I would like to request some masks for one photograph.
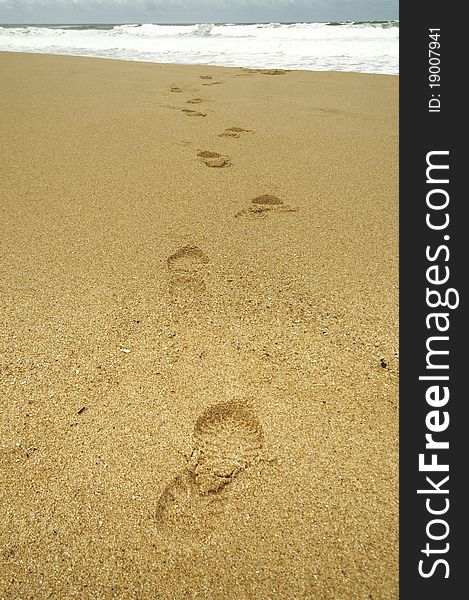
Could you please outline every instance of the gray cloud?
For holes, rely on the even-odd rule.
[[[0,0],[0,22],[50,23],[117,22],[198,22],[217,21],[221,22],[240,21],[304,21],[393,19],[398,18],[398,0]]]

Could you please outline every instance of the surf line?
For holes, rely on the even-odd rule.
[[[446,579],[450,576],[450,566],[447,554],[450,548],[448,538],[450,531],[447,514],[450,508],[450,490],[448,484],[450,467],[447,453],[443,459],[441,452],[449,450],[450,444],[448,437],[442,439],[441,435],[448,429],[450,421],[450,413],[447,409],[450,396],[450,359],[450,335],[440,335],[448,332],[450,325],[450,311],[459,306],[459,293],[454,287],[446,287],[450,279],[450,250],[447,243],[451,238],[445,231],[451,221],[448,207],[450,203],[449,184],[449,150],[427,152],[426,158],[426,182],[430,187],[426,196],[426,224],[431,232],[442,233],[444,242],[435,247],[427,244],[426,251],[427,268],[426,273],[426,327],[430,334],[425,340],[426,354],[425,374],[418,377],[419,381],[426,382],[428,386],[425,392],[426,411],[425,420],[425,451],[418,455],[418,472],[425,474],[427,489],[418,489],[417,494],[425,496],[426,522],[425,530],[427,538],[424,548],[420,552],[427,557],[418,561],[418,574],[424,578],[429,578],[437,573]]]

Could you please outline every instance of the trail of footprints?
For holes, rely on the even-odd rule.
[[[205,290],[205,281],[204,274],[209,261],[207,256],[197,245],[187,245],[180,248],[172,255],[167,258],[167,265],[170,272],[170,289],[175,292],[186,290],[194,295]],[[297,212],[297,208],[291,206],[276,196],[269,194],[254,197],[248,207],[236,213],[235,217],[240,219],[255,220],[264,219],[273,214]],[[231,166],[231,156],[208,150],[200,150],[197,154],[198,160],[207,167],[219,169]],[[254,132],[253,130],[237,126],[233,126],[225,129],[218,137],[239,138],[242,134]],[[259,73],[273,75],[283,75],[286,71],[274,70],[243,70],[249,73]],[[211,99],[197,96],[185,100],[187,104],[197,105]],[[185,108],[181,110],[189,116],[205,116],[207,114],[193,109]],[[171,92],[183,92],[182,88],[174,84],[170,88]],[[208,75],[200,75],[201,80],[211,80],[214,76]],[[184,142],[183,145],[190,145],[191,142]]]
[[[260,461],[264,440],[262,427],[254,411],[245,401],[227,401],[213,405],[200,415],[195,424],[192,437],[193,447],[184,467],[163,490],[157,502],[156,511],[157,522],[162,526],[169,527],[182,523],[190,523],[197,511],[203,512],[214,499],[219,498],[225,489],[248,468]],[[167,267],[170,274],[170,286],[178,292],[185,289],[193,296],[205,290],[205,271],[210,261],[207,255],[196,245],[184,245],[167,258]],[[296,212],[297,208],[292,207],[276,196],[265,194],[251,200],[250,206],[236,213],[235,217],[258,220],[275,213]],[[231,157],[220,153],[201,149],[196,157],[209,168],[222,168],[231,166]],[[228,127],[218,137],[237,138],[254,130],[238,127]],[[206,116],[206,113],[187,108],[181,110],[188,116]],[[196,97],[186,100],[187,104],[201,104],[207,99]],[[262,74],[283,75],[285,71],[275,70],[262,70]],[[173,84],[169,91],[180,94],[184,89]],[[218,81],[211,81],[202,85],[214,85],[222,83]],[[200,75],[203,80],[214,79],[209,75]]]
[[[298,212],[298,208],[296,208],[284,203],[280,198],[269,194],[264,194],[252,199],[250,206],[236,213],[234,217],[251,220],[257,220],[264,219],[272,214]],[[197,154],[198,161],[208,167],[218,169],[232,166],[231,157],[225,154],[209,150],[200,150]],[[253,132],[253,130],[237,126],[228,127],[222,132],[217,136],[223,138],[239,139],[242,135]],[[243,69],[243,74],[285,75],[288,71],[277,69]],[[193,117],[206,117],[208,113],[190,108],[179,109],[188,116]],[[195,105],[199,105],[211,99],[196,96],[186,100],[186,104]],[[199,75],[200,79],[210,81],[202,85],[209,85],[223,83],[219,81],[213,81],[213,75]],[[170,88],[170,92],[182,92],[184,89],[174,83]]]
[[[199,510],[203,511],[209,502],[220,495],[224,489],[246,470],[260,460],[260,454],[263,447],[264,439],[262,427],[254,411],[246,402],[234,400],[213,405],[200,415],[195,424],[192,437],[193,447],[190,456],[186,457],[187,464],[164,489],[157,503],[156,512],[157,521],[164,526],[170,526],[190,518]]]

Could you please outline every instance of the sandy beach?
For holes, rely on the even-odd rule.
[[[85,599],[389,600],[397,598],[398,570],[398,419],[398,76],[168,65],[71,57],[0,53],[1,220],[0,599]]]

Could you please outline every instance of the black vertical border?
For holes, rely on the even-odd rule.
[[[423,3],[409,1],[400,3],[400,371],[400,599],[450,600],[465,597],[467,593],[466,579],[469,575],[469,551],[466,544],[467,522],[464,512],[469,503],[465,490],[469,437],[466,406],[469,401],[463,380],[468,355],[464,318],[469,261],[469,229],[464,218],[469,199],[462,185],[465,172],[463,161],[468,152],[463,141],[463,129],[469,129],[464,88],[468,78],[463,58],[468,55],[466,45],[469,38],[464,26],[462,7],[448,1],[427,0]],[[419,375],[425,375],[427,338],[430,334],[425,323],[426,314],[433,311],[426,306],[426,270],[429,265],[425,255],[427,244],[434,248],[446,242],[450,250],[449,265],[450,279],[447,286],[456,288],[460,296],[460,306],[454,310],[448,310],[451,324],[449,330],[449,377],[450,399],[446,408],[450,416],[450,426],[439,438],[449,440],[450,448],[439,454],[449,462],[449,511],[444,516],[450,527],[448,538],[439,543],[442,548],[447,541],[450,546],[447,554],[434,555],[434,559],[445,558],[450,566],[449,578],[445,578],[445,569],[439,566],[432,577],[422,578],[418,571],[419,560],[427,557],[421,552],[427,541],[438,547],[438,542],[431,542],[426,536],[426,525],[433,518],[425,508],[425,496],[417,495],[417,489],[425,488],[425,473],[418,473],[418,455],[425,451],[425,417],[430,408],[425,400],[425,390],[430,383],[419,381]],[[425,175],[427,153],[436,150],[449,150],[449,185],[445,186],[450,195],[450,225],[444,232],[431,231],[426,225],[426,195],[429,190]],[[428,113],[428,102],[433,91],[429,87],[428,54],[429,28],[440,28],[441,56],[441,98],[441,113]],[[442,473],[435,473],[435,481],[441,480]],[[451,236],[449,241],[442,240],[444,234]],[[427,570],[432,559],[426,559]]]

